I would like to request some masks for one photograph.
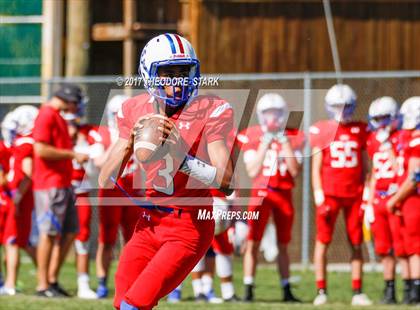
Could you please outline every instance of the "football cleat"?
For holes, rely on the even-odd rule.
[[[245,294],[243,300],[243,301],[248,302],[252,302],[254,299],[254,286],[252,285],[245,285]]]
[[[145,87],[151,96],[162,101],[167,105],[174,108],[182,106],[190,101],[198,92],[198,83],[200,76],[200,64],[193,47],[189,41],[182,37],[176,34],[165,33],[155,37],[150,40],[143,49],[140,57],[139,68],[138,70],[145,83]],[[154,83],[159,78],[158,73],[159,68],[169,66],[188,66],[189,68],[187,76],[172,76],[169,78],[178,78],[187,79],[187,82],[180,86],[181,90],[178,96],[174,95],[171,97],[166,94],[163,83]],[[175,90],[176,86],[172,84],[174,94],[178,93]]]
[[[177,303],[181,301],[181,296],[182,292],[181,289],[176,288],[170,293],[169,294],[167,299],[168,303]]]
[[[58,282],[54,283],[52,283],[49,285],[49,289],[53,291],[58,292],[56,293],[62,297],[69,297],[71,296],[65,289],[60,286]]]
[[[284,287],[283,288],[283,302],[297,303],[301,303],[302,301],[294,296],[291,290],[290,284],[288,284]]]
[[[313,305],[316,306],[320,306],[326,304],[328,300],[327,295],[328,294],[322,293],[318,293],[318,294],[315,298],[313,302]]]
[[[96,293],[88,287],[86,288],[82,288],[84,289],[79,288],[77,292],[77,297],[83,299],[97,299],[98,297]]]
[[[195,297],[195,301],[201,303],[203,302],[207,302],[207,298],[205,294],[201,293],[199,295]]]
[[[214,291],[213,289],[206,295],[207,301],[208,302],[214,304],[219,304],[223,303],[223,299],[216,296]]]
[[[386,287],[384,291],[384,295],[383,298],[380,303],[383,304],[397,304],[397,302],[395,294],[395,288],[393,287]]]
[[[325,104],[326,110],[330,118],[335,120],[338,122],[346,122],[350,121],[353,115],[354,111],[356,107],[356,101],[357,97],[355,93],[351,87],[345,84],[336,84],[328,90],[325,99]]]
[[[14,288],[6,288],[5,286],[1,286],[3,287],[0,287],[0,297],[1,295],[6,296],[12,296],[16,295],[16,289]]]
[[[101,298],[106,298],[108,295],[108,289],[105,285],[101,284],[100,284],[97,289],[96,293],[98,298],[103,299]]]
[[[352,306],[369,306],[373,304],[371,300],[370,300],[366,294],[360,293],[361,294],[357,294],[353,295],[351,303]]]

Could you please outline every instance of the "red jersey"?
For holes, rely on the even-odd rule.
[[[39,110],[38,116],[35,120],[33,132],[32,134],[35,142],[41,142],[60,149],[71,150],[73,146],[70,138],[66,121],[61,116],[59,111],[47,105],[43,105]],[[43,190],[53,188],[63,188],[71,186],[71,182],[72,164],[70,159],[54,160],[48,160],[40,157],[34,154],[34,160],[33,181],[35,190]]]
[[[275,189],[281,189],[285,190],[294,188],[294,180],[288,170],[285,158],[282,149],[282,145],[277,140],[273,140],[270,145],[267,151],[260,171],[257,176],[253,178],[252,183],[253,189],[266,189],[268,187]],[[245,163],[254,157],[257,151],[264,133],[261,126],[257,125],[246,129],[239,133],[237,138],[241,148],[244,152],[244,161]],[[303,133],[296,129],[286,129],[285,133],[289,138],[292,147],[299,162],[302,158],[302,154],[301,152],[305,141]]]
[[[377,133],[373,131],[369,136],[367,142],[367,148],[368,154],[372,161],[372,171],[376,181],[376,185],[375,190],[382,191],[394,191],[396,188],[396,151],[398,140],[398,131],[391,134],[387,142],[383,143],[379,142],[376,137]]]
[[[9,166],[11,155],[11,148],[7,147],[1,139],[0,142],[0,170],[3,171],[4,176],[6,177],[9,171]],[[0,184],[0,192],[6,189],[1,185]]]
[[[420,158],[420,135],[418,131],[404,130],[399,131],[397,150],[398,158],[398,171],[397,180],[398,184],[402,184],[405,180],[407,178],[408,166],[410,158],[415,157]]]
[[[204,161],[209,162],[207,147],[209,143],[220,140],[226,140],[233,126],[233,111],[229,103],[215,96],[199,96],[170,118],[175,122],[185,143],[190,147],[189,154],[197,157]],[[192,197],[209,197],[208,201],[204,198],[206,205],[212,205],[211,193],[207,186],[183,173],[178,171],[183,159],[172,158],[168,153],[162,159],[149,163],[143,163],[142,166],[146,173],[146,196],[155,204],[178,206],[192,206],[195,202]],[[137,120],[142,116],[151,113],[155,113],[153,99],[147,94],[142,94],[124,102],[121,110],[117,116],[120,137],[127,140]],[[188,198],[184,205],[182,197]]]
[[[310,142],[312,148],[316,147],[321,149],[322,153],[322,158],[321,179],[324,192],[327,195],[339,197],[353,197],[359,194],[364,182],[363,169],[362,154],[366,144],[367,132],[367,128],[366,124],[362,122],[338,123],[333,120],[320,121],[310,127]]]
[[[33,147],[34,141],[31,136],[22,136],[15,139],[14,144],[12,148],[12,155],[10,159],[10,169],[8,175],[9,184],[11,189],[17,189],[20,183],[25,177],[25,175],[22,169],[22,164],[24,159],[30,157],[28,158],[33,158]]]

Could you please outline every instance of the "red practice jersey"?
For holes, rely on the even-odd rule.
[[[226,141],[233,126],[233,111],[229,103],[215,96],[199,96],[170,118],[175,122],[184,141],[190,147],[189,154],[207,162],[210,161],[207,147],[209,143],[220,140]],[[178,171],[183,159],[174,159],[167,153],[162,159],[149,163],[141,164],[146,173],[146,195],[153,203],[157,204],[188,207],[194,205],[195,201],[194,197],[209,197],[207,205],[212,205],[211,193],[207,186],[183,173]],[[127,140],[135,124],[140,117],[150,113],[156,113],[153,102],[153,98],[147,94],[143,94],[126,101],[117,116],[120,137]],[[182,203],[182,197],[187,198],[186,202]]]
[[[387,142],[383,143],[379,142],[376,137],[377,133],[373,131],[369,136],[367,142],[367,148],[368,154],[372,161],[372,171],[374,176],[376,180],[376,185],[375,189],[381,191],[388,191],[393,184],[396,184],[396,149],[398,141],[398,132],[392,133]]]
[[[407,178],[408,166],[410,158],[415,157],[420,158],[420,136],[419,131],[402,130],[399,132],[397,149],[398,155],[398,171],[397,180],[398,184],[402,184],[405,180]]]
[[[9,185],[11,189],[17,189],[21,181],[24,179],[25,175],[22,169],[22,163],[25,158],[33,158],[33,151],[34,139],[30,136],[22,136],[15,139],[13,147],[11,148],[12,154],[10,158],[10,169],[8,175]]]
[[[312,148],[317,147],[321,149],[322,153],[322,159],[321,178],[324,194],[339,197],[353,197],[358,194],[362,187],[364,182],[362,153],[365,148],[367,136],[367,127],[365,123],[361,122],[352,122],[344,124],[331,120],[324,120],[316,123],[310,127],[310,142]]]
[[[270,145],[269,149],[267,151],[260,171],[257,176],[253,178],[252,183],[253,189],[264,189],[268,186],[275,189],[290,189],[294,187],[294,180],[288,171],[286,161],[283,154],[281,145],[277,140],[273,140]],[[264,133],[260,125],[256,125],[246,129],[239,133],[237,139],[241,149],[244,151],[244,162],[246,162],[254,157],[257,151]],[[302,158],[302,151],[305,141],[303,133],[296,129],[286,129],[285,133],[289,138],[292,148],[295,152],[295,155],[300,162]]]
[[[0,141],[0,170],[3,171],[4,175],[6,176],[9,170],[9,165],[11,154],[11,149],[5,145],[3,141],[1,139]]]

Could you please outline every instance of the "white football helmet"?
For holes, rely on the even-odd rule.
[[[139,73],[142,77],[145,83],[145,87],[151,95],[157,99],[164,100],[165,104],[174,107],[182,106],[198,93],[198,85],[197,81],[200,76],[200,64],[193,47],[189,41],[182,37],[176,34],[165,33],[151,39],[144,48],[140,56]],[[154,85],[153,80],[158,77],[158,68],[165,66],[170,66],[172,65],[186,65],[190,66],[188,85],[182,87],[182,94],[180,99],[176,99],[172,97],[167,96],[163,86],[158,85]]]
[[[353,115],[356,105],[357,96],[351,87],[345,84],[336,84],[329,89],[326,95],[325,100],[325,104],[327,112],[329,115],[329,117],[334,119],[338,122],[346,122],[350,121]]]
[[[16,108],[13,112],[13,114],[17,124],[17,127],[16,131],[18,135],[25,136],[31,134],[33,129],[35,120],[38,115],[38,108],[35,107],[30,105],[24,105]]]
[[[281,95],[274,93],[267,93],[260,98],[257,104],[257,115],[259,123],[263,128],[263,131],[267,131],[274,132],[284,129],[288,114],[288,107],[286,102]],[[275,113],[268,115],[264,113],[269,110],[275,110]]]
[[[413,96],[404,101],[404,102],[401,107],[400,112],[402,116],[402,128],[405,129],[409,130],[416,129],[420,129],[420,96]]]
[[[370,105],[368,113],[369,125],[372,130],[376,130],[380,128],[383,128],[394,125],[396,129],[397,125],[398,115],[398,105],[394,98],[388,96],[384,96],[376,99]]]
[[[9,111],[5,116],[1,124],[1,132],[3,139],[4,143],[7,147],[11,146],[16,136],[17,123],[16,122],[13,115],[13,111]]]
[[[121,108],[123,103],[130,98],[129,96],[125,95],[114,95],[108,102],[106,106],[106,110],[107,124],[108,128],[118,129],[117,128],[116,115]]]

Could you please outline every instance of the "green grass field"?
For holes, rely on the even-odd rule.
[[[182,298],[186,301],[176,304],[171,304],[161,301],[157,309],[189,309],[193,310],[204,309],[233,309],[237,310],[258,309],[315,309],[311,303],[315,293],[313,272],[309,271],[293,272],[294,278],[298,280],[293,286],[297,296],[303,299],[305,303],[301,305],[295,305],[281,303],[281,294],[275,267],[270,265],[259,266],[257,277],[256,296],[256,302],[251,304],[241,303],[216,305],[195,303],[192,299],[192,292],[190,280],[186,279]],[[34,267],[29,263],[24,263],[21,269],[19,285],[23,293],[13,297],[0,297],[0,309],[40,309],[44,310],[69,309],[85,310],[90,309],[112,309],[112,299],[89,301],[82,300],[75,298],[50,300],[33,297],[36,280]],[[329,294],[330,304],[321,308],[327,310],[342,310],[350,308],[349,304],[351,299],[350,280],[350,274],[335,272],[329,274]],[[376,302],[381,298],[383,283],[380,273],[367,273],[364,279],[365,292]],[[76,278],[74,264],[67,261],[62,271],[60,281],[72,294],[76,294]],[[235,266],[235,285],[238,296],[242,296],[241,273],[241,265],[239,259]],[[372,307],[366,307],[366,309],[387,309],[413,309],[413,307],[405,306],[381,306],[377,304]],[[399,292],[399,299],[401,299],[402,282],[398,281],[397,285]],[[220,289],[216,279],[215,287],[218,294]],[[94,278],[91,286],[96,287]],[[94,264],[92,264],[92,274],[94,274]],[[363,309],[361,306],[356,309]]]

